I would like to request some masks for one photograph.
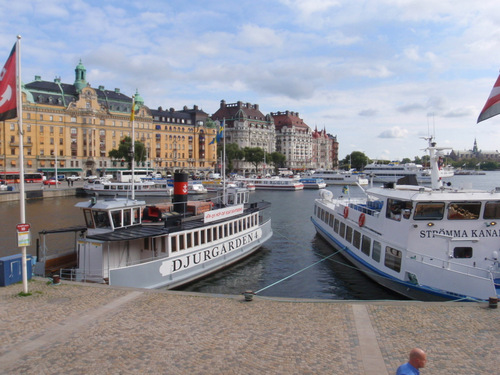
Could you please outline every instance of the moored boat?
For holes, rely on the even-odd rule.
[[[373,187],[366,190],[366,199],[354,199],[347,197],[334,198],[330,191],[322,190],[314,206],[314,213],[311,219],[319,235],[369,277],[384,286],[406,297],[423,300],[487,300],[500,294],[500,269],[498,245],[500,234],[500,187],[487,191],[457,189],[442,186],[439,170],[438,161],[443,151],[429,138],[429,149],[432,169],[430,188],[415,184],[389,183],[382,187]]]
[[[422,166],[423,165],[412,163],[391,163],[387,164],[371,163],[364,168],[363,173],[368,176],[375,182],[395,182],[401,178],[408,176],[415,176],[419,184],[431,184],[431,170]],[[438,170],[439,178],[444,179],[450,178],[454,176],[454,169],[448,166],[439,166]]]
[[[322,178],[316,178],[310,177],[308,178],[300,178],[299,181],[304,185],[304,189],[321,189],[326,187],[327,186],[325,182]]]
[[[234,263],[258,250],[272,235],[271,220],[263,217],[263,210],[269,206],[268,202],[250,203],[248,190],[239,188],[229,188],[210,201],[187,201],[187,183],[180,181],[175,187],[176,192],[172,203],[148,205],[143,201],[121,198],[102,200],[95,199],[75,205],[82,209],[86,224],[86,229],[77,240],[78,254],[78,267],[69,271],[73,280],[107,283],[111,285],[147,288],[174,288],[193,281]]]
[[[322,178],[327,185],[368,185],[369,181],[364,174],[356,173],[352,171],[325,170],[324,170],[316,170],[312,176],[316,178]]]
[[[272,177],[270,178],[254,178],[256,179],[249,178],[238,180],[254,186],[257,191],[263,189],[266,190],[300,190],[304,189],[304,185],[298,180],[289,178]]]
[[[83,189],[87,194],[103,196],[132,196],[132,185],[135,196],[172,196],[174,188],[169,186],[166,180],[161,181],[157,180],[153,181],[149,180],[130,182],[116,182],[103,179],[99,179],[84,184]]]

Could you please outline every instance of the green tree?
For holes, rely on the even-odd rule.
[[[226,171],[231,172],[234,170],[233,160],[240,160],[244,159],[245,155],[243,149],[242,151],[236,143],[226,144],[226,161],[227,159],[226,167]]]
[[[256,173],[258,172],[258,166],[264,161],[264,157],[265,153],[263,149],[259,147],[245,147],[243,150],[245,157],[244,155],[245,160],[253,165],[254,165]]]
[[[125,160],[128,164],[129,168],[131,168],[132,158],[132,153],[131,155],[132,147],[132,138],[127,136],[121,140],[118,149],[113,149],[109,151],[108,156],[113,160]],[[134,159],[136,163],[144,162],[147,158],[145,145],[139,141],[135,141],[135,154]]]
[[[272,152],[274,153],[267,154],[266,159],[269,163],[272,163],[274,167],[274,172],[277,176],[279,173],[279,168],[281,168],[285,167],[286,157],[285,155],[279,152]]]
[[[358,170],[363,170],[365,166],[369,163],[370,159],[362,152],[358,151],[353,151],[345,157],[346,158],[339,162],[342,169],[349,170],[350,168],[354,168]]]

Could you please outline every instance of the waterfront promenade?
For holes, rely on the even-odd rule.
[[[59,285],[48,284],[47,279],[37,278],[29,282],[31,296],[19,297],[23,285],[17,284],[0,288],[0,328],[2,335],[0,346],[0,373],[5,374],[315,374],[394,374],[398,365],[407,361],[408,350],[417,345],[428,353],[428,365],[420,374],[494,374],[500,369],[498,350],[500,346],[500,310],[488,308],[488,303],[426,303],[406,301],[383,301],[377,302],[273,299],[257,297],[247,303],[242,296],[218,296],[182,292],[110,287],[104,285],[63,282]]]

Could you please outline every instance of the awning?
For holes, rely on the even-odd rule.
[[[84,170],[81,168],[61,168],[57,168],[57,170],[58,174],[60,171],[61,173],[68,172],[81,172]],[[38,168],[38,171],[41,172],[55,172],[56,169],[53,167],[49,168]]]
[[[110,172],[114,171],[129,170],[129,168],[128,167],[124,167],[122,168],[97,168],[97,171],[112,171]]]

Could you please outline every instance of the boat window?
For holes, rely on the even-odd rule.
[[[114,210],[116,211],[111,211],[112,220],[113,222],[113,226],[116,228],[122,227],[122,211],[120,210]]]
[[[179,237],[179,250],[184,250],[186,248],[185,245],[185,235],[183,234],[179,234],[178,239]]]
[[[178,250],[177,242],[178,236],[173,236],[169,237],[171,238],[171,251],[173,252],[177,252]]]
[[[345,239],[349,242],[352,242],[352,236],[353,232],[352,227],[348,226],[346,226],[346,235]]]
[[[486,202],[483,217],[485,219],[500,219],[500,202]]]
[[[131,210],[128,209],[123,211],[123,226],[127,226],[131,225]]]
[[[111,227],[109,219],[108,212],[106,211],[95,211],[93,212],[94,216],[95,227],[98,228],[107,228]]]
[[[424,203],[417,203],[415,210],[414,217],[413,215],[414,220],[442,220],[444,213],[444,202],[426,202]]]
[[[393,199],[388,199],[387,204],[386,217],[396,221],[400,221],[403,214],[407,220],[411,214],[411,202]]]
[[[362,239],[361,250],[363,253],[369,256],[370,254],[371,240],[368,236],[364,235],[363,235]]]
[[[188,249],[192,247],[193,245],[193,239],[194,233],[190,232],[192,233],[186,233],[187,246],[185,247]]]
[[[471,247],[455,247],[453,251],[453,257],[456,258],[472,258],[473,250]]]
[[[333,227],[333,224],[334,216],[335,215],[331,214],[329,216],[329,226],[332,227]]]
[[[340,230],[339,234],[343,239],[345,236],[345,223],[341,222],[340,225]]]
[[[339,232],[339,223],[340,223],[338,219],[335,219],[334,224],[334,232],[337,233]]]
[[[87,228],[95,228],[94,223],[92,219],[92,211],[89,209],[84,209],[83,211],[86,224]]]
[[[207,238],[207,242],[209,243],[212,242],[212,228],[208,228],[206,231]]]
[[[206,242],[206,229],[202,229],[200,232],[200,242],[201,244],[205,244]]]
[[[480,211],[481,207],[481,202],[453,202],[448,205],[448,220],[474,220],[479,218]]]
[[[386,247],[384,265],[390,269],[391,269],[397,272],[400,272],[401,268],[401,264],[402,252],[398,250],[388,246]]]
[[[140,223],[141,216],[140,213],[140,208],[134,208],[132,209],[133,215],[133,223],[131,224],[136,224]]]
[[[354,232],[353,239],[353,245],[358,249],[360,249],[361,241],[361,236],[360,232],[359,232],[355,230]]]
[[[143,244],[144,250],[148,250],[150,249],[149,238],[144,238],[144,246]]]
[[[373,241],[372,256],[372,260],[373,258],[376,262],[380,262],[381,250],[381,246],[380,242],[376,241]]]

